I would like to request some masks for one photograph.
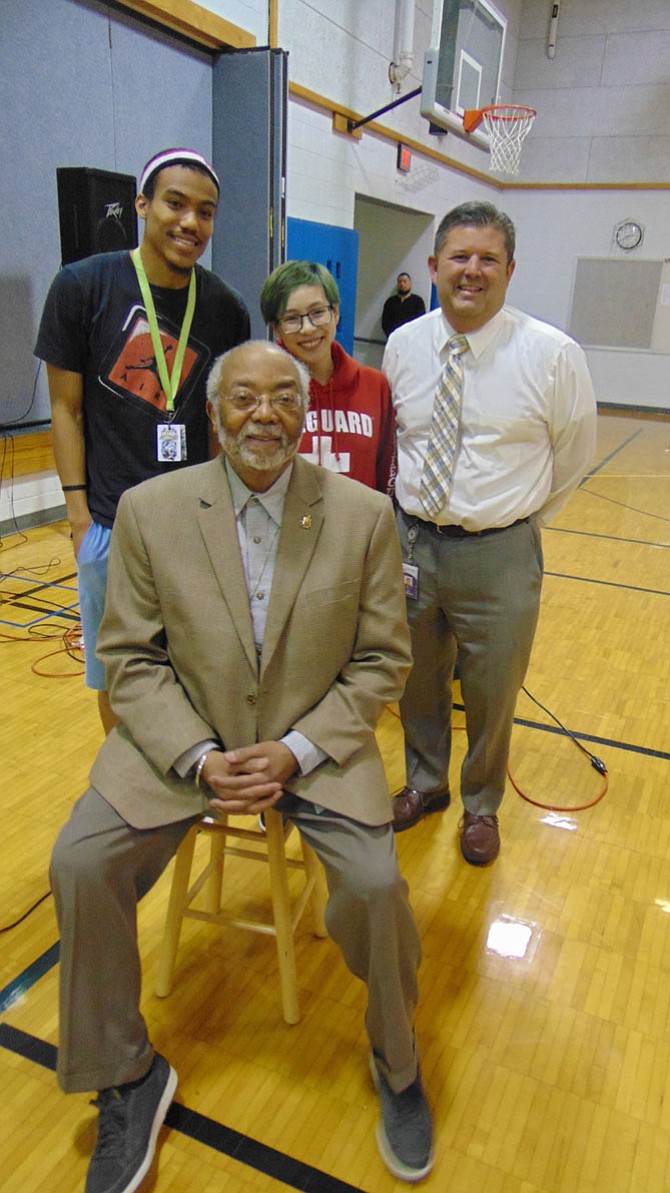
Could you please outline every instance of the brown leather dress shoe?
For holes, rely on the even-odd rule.
[[[450,794],[448,790],[443,792],[435,793],[427,793],[406,786],[393,800],[393,831],[397,833],[413,827],[425,816],[434,812],[446,809],[450,803]]]
[[[466,861],[474,865],[485,865],[494,861],[498,855],[500,848],[500,840],[497,815],[478,815],[465,811],[463,818],[461,836],[461,852]]]

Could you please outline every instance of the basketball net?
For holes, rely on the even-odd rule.
[[[474,131],[481,123],[489,136],[490,154],[489,171],[514,175],[519,173],[520,156],[522,144],[532,125],[537,114],[535,109],[514,105],[494,105],[482,109],[466,111],[463,118],[464,130],[469,133]]]

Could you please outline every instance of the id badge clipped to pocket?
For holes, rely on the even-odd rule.
[[[404,581],[405,594],[407,599],[418,599],[419,591],[419,570],[417,566],[409,563],[403,562],[402,566]]]
[[[408,561],[403,561],[402,566],[404,581],[405,594],[407,599],[416,600],[419,595],[419,568],[412,562],[414,554],[414,545],[418,536],[418,530],[416,525],[411,525],[407,534],[409,546],[409,556]]]

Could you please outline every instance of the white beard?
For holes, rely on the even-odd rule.
[[[224,453],[234,466],[237,463],[260,472],[281,470],[296,455],[299,444],[299,438],[293,442],[289,441],[287,433],[282,426],[276,439],[280,446],[279,450],[271,456],[258,452],[247,443],[247,438],[256,434],[266,433],[264,428],[253,422],[245,425],[243,438],[233,435],[222,427],[217,411],[216,424],[217,435]]]

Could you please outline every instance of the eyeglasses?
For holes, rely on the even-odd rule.
[[[230,404],[235,410],[241,413],[255,413],[266,400],[275,413],[292,415],[303,411],[304,404],[301,395],[293,392],[280,393],[271,395],[253,395],[249,393],[240,392],[230,395],[226,395],[224,400]]]
[[[330,304],[314,308],[303,315],[288,315],[278,319],[275,324],[286,334],[293,334],[301,332],[304,320],[306,320],[314,327],[322,326],[330,322],[332,317],[333,306]]]

